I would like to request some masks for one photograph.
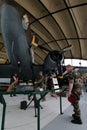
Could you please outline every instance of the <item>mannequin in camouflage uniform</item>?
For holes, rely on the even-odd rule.
[[[42,91],[46,89],[45,81],[45,77],[42,71],[40,71],[35,82],[34,81],[35,86],[39,88],[40,91]],[[46,99],[46,97],[43,97],[42,101],[45,101]],[[41,96],[42,98],[43,94],[41,94]]]
[[[67,64],[66,69],[68,73],[67,76],[69,83],[69,88],[68,95],[66,96],[70,97],[70,95],[73,95],[74,96],[76,100],[75,103],[72,103],[74,114],[72,114],[72,116],[74,119],[70,121],[73,123],[78,124],[82,124],[81,118],[81,114],[79,106],[79,102],[81,93],[81,81],[80,83],[81,79],[80,81],[81,77],[80,73],[79,73],[73,69],[74,68],[70,65],[68,65]]]

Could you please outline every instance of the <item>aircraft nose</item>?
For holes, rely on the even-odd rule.
[[[59,61],[60,60],[61,62],[62,58],[62,54],[59,53],[59,51],[54,51],[52,52],[51,52],[50,56],[53,61]]]

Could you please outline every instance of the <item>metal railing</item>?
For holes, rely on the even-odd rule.
[[[16,94],[26,94],[24,95],[32,94],[33,95],[38,94],[42,94],[42,96],[38,99],[37,100],[37,130],[40,130],[40,102],[42,98],[50,92],[52,92],[56,90],[59,90],[57,89],[53,89],[51,90],[37,91],[26,91],[22,92],[24,91],[20,92],[22,91],[18,92],[0,92],[0,103],[3,104],[3,108],[2,117],[1,126],[1,130],[4,130],[5,119],[6,111],[6,103],[4,98],[3,95]],[[64,114],[62,112],[62,97],[60,93],[60,114]],[[62,94],[65,90],[65,89],[61,92]]]

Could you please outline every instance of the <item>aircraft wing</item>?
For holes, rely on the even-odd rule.
[[[10,64],[0,64],[0,78],[8,78],[9,77],[10,78],[12,74],[13,76],[14,72],[18,72],[17,68],[14,67]]]

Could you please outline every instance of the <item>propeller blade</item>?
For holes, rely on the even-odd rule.
[[[70,45],[66,47],[59,51],[59,53],[63,53],[71,49],[72,47],[72,45]]]
[[[38,45],[38,38],[37,37],[33,35],[32,40],[32,42],[31,42],[33,46],[38,47],[43,50],[48,51],[46,52],[50,52],[50,50],[40,45]]]
[[[48,52],[52,52],[50,50],[42,46],[38,45],[39,48],[44,50]]]

